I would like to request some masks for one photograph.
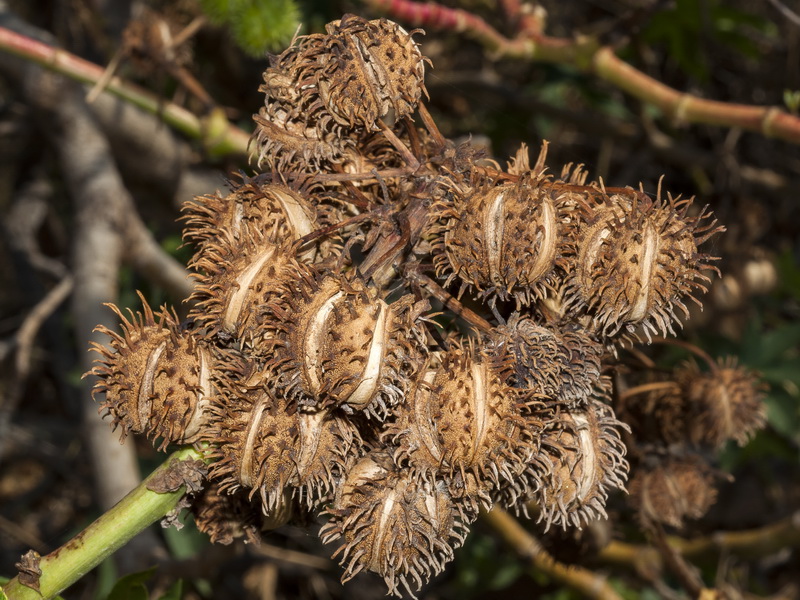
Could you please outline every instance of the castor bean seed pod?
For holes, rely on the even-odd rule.
[[[267,243],[237,254],[233,252],[234,242],[228,239],[217,243],[212,254],[210,247],[198,265],[204,271],[195,275],[197,283],[190,299],[194,305],[189,315],[212,336],[222,332],[236,336],[243,347],[254,356],[260,356],[269,349],[268,343],[277,333],[276,327],[268,320],[259,317],[269,308],[279,312],[287,310],[290,297],[280,291],[282,287],[291,287],[306,279],[313,279],[316,275],[311,267],[297,261],[295,246],[277,246]]]
[[[370,21],[348,13],[342,19],[325,25],[328,37],[325,54],[318,57],[320,63],[317,79],[319,93],[327,109],[337,122],[352,128],[357,126],[377,130],[376,121],[390,114],[397,120],[413,113],[425,89],[424,82],[424,59],[412,37],[414,31],[410,34],[398,24],[384,18]]]
[[[317,229],[321,226],[316,207],[300,191],[281,184],[272,183],[266,184],[245,178],[241,183],[231,183],[231,192],[223,197],[220,193],[197,197],[184,203],[182,220],[187,224],[182,237],[196,246],[196,251],[189,267],[202,268],[207,266],[207,254],[214,260],[218,260],[221,253],[239,254],[246,249],[251,251],[268,243],[278,245],[301,238]],[[299,259],[304,262],[314,262],[317,247],[310,245],[299,253]],[[219,240],[228,240],[221,244]]]
[[[298,289],[286,291],[292,311],[265,316],[266,320],[275,320],[282,331],[277,338],[271,368],[277,369],[288,393],[303,405],[340,407],[346,411],[365,411],[367,415],[383,420],[404,396],[409,381],[419,367],[424,355],[425,335],[420,323],[420,315],[428,308],[426,303],[415,303],[409,295],[389,305],[358,277],[329,276]]]
[[[316,122],[301,105],[291,105],[282,101],[274,101],[261,108],[258,114],[252,115],[256,125],[251,140],[253,148],[252,155],[258,167],[274,171],[308,173],[318,172],[320,168],[330,168],[330,165],[343,163],[347,155],[353,151],[355,143],[352,139],[336,131],[329,131],[324,127],[325,119]]]
[[[128,320],[117,306],[109,305],[121,320],[122,335],[101,326],[97,330],[111,337],[110,348],[94,343],[92,349],[100,355],[94,368],[87,374],[98,377],[93,389],[93,396],[104,395],[100,410],[112,416],[112,426],[121,428],[123,441],[129,432],[145,435],[154,441],[161,439],[158,449],[163,449],[170,443],[191,444],[199,440],[207,421],[209,405],[216,393],[216,384],[221,377],[234,376],[243,366],[232,352],[214,348],[188,332],[181,330],[174,314],[163,307],[157,318],[140,293],[144,311],[134,314],[132,310]]]
[[[581,228],[574,268],[567,284],[567,304],[575,304],[586,309],[590,316],[589,325],[597,335],[608,338],[624,333],[635,335],[637,327],[642,329],[648,338],[655,333],[674,335],[673,323],[679,321],[675,311],[679,308],[687,319],[690,314],[684,302],[689,299],[701,305],[694,294],[705,292],[710,279],[704,271],[714,270],[708,263],[717,259],[698,252],[698,246],[716,233],[724,230],[704,208],[697,217],[688,214],[693,198],[681,199],[668,195],[666,202],[661,197],[660,190],[655,200],[642,192],[631,190],[629,194],[597,195],[598,202],[586,225]]]
[[[359,437],[354,425],[336,414],[327,411],[301,412],[291,400],[266,384],[268,375],[257,371],[246,383],[234,383],[210,408],[211,418],[205,439],[212,447],[208,455],[214,460],[210,470],[211,477],[219,480],[221,492],[231,493],[243,488],[250,489],[250,497],[259,493],[265,514],[274,514],[283,506],[286,489],[292,488],[310,508],[328,494],[343,471],[350,456],[357,457],[359,453]]]
[[[745,445],[757,431],[766,425],[766,406],[763,401],[765,385],[755,373],[738,364],[735,357],[726,357],[718,360],[709,372],[701,372],[696,363],[690,362],[678,369],[676,375],[687,412],[688,434],[691,444],[721,448],[728,440],[735,440],[739,446]]]
[[[460,295],[467,289],[475,290],[479,298],[486,298],[493,304],[496,299],[507,300],[513,298],[520,307],[545,296],[555,275],[555,268],[563,263],[565,254],[574,253],[565,196],[546,178],[521,177],[518,183],[460,187],[436,204],[432,211],[437,224],[432,227],[434,260],[437,276],[445,278],[448,286],[454,279],[461,282]]]
[[[616,419],[611,408],[599,399],[595,398],[583,408],[562,412],[549,422],[542,438],[542,451],[550,458],[551,466],[542,479],[541,485],[535,495],[541,509],[540,518],[548,527],[554,523],[566,528],[568,524],[580,528],[583,524],[601,517],[606,518],[605,505],[610,489],[623,489],[629,468],[625,457],[626,449],[621,440],[619,430],[628,427]]]
[[[678,528],[682,527],[684,519],[698,519],[704,516],[716,500],[717,492],[714,486],[714,475],[705,461],[697,455],[688,454],[684,456],[649,457],[635,471],[629,485],[629,502],[637,511],[639,517],[645,525],[650,522],[656,522]]]
[[[577,407],[585,403],[599,383],[603,347],[577,327],[561,331],[537,324],[532,318],[514,312],[506,323],[495,328],[488,337],[485,351],[494,358],[498,372],[513,387],[531,390],[543,400],[558,403],[569,408]]]
[[[290,520],[293,507],[289,498],[281,504],[281,508],[274,516],[266,517],[258,504],[252,502],[243,489],[231,494],[220,492],[218,481],[209,481],[206,486],[192,501],[190,509],[198,529],[209,536],[211,542],[226,545],[231,544],[235,539],[244,538],[246,543],[260,544],[262,531],[279,527]]]
[[[491,493],[502,486],[516,484],[518,475],[537,452],[543,422],[527,419],[522,414],[532,414],[528,394],[505,384],[497,373],[493,371],[491,361],[477,354],[473,349],[454,346],[444,356],[440,367],[435,371],[429,371],[418,381],[413,395],[408,397],[394,422],[387,425],[384,437],[397,446],[394,456],[395,462],[426,480],[444,479],[448,482],[458,475],[463,479],[468,475],[475,479],[475,500],[489,510],[491,503]],[[454,488],[450,494],[459,496]]]
[[[349,470],[332,506],[326,511],[331,520],[320,530],[320,536],[325,543],[341,540],[339,548],[333,554],[345,569],[342,580],[347,581],[363,570],[372,571],[384,578],[390,594],[401,596],[404,591],[412,595],[434,575],[442,571],[446,563],[453,559],[453,549],[462,545],[476,514],[468,514],[450,496],[442,482],[429,482],[414,478],[410,472],[396,467],[384,452],[371,452]]]

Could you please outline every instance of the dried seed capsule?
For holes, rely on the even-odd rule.
[[[687,214],[693,200],[669,197],[664,202],[659,195],[655,200],[642,192],[631,190],[629,195],[598,195],[599,202],[585,227],[581,227],[576,260],[567,288],[568,303],[575,302],[586,309],[592,317],[591,323],[598,335],[612,337],[626,331],[632,334],[640,326],[647,336],[657,332],[674,334],[672,323],[679,320],[674,309],[679,307],[688,319],[689,313],[684,303],[686,297],[700,304],[693,294],[706,291],[706,285],[710,280],[702,271],[714,269],[707,264],[715,259],[698,252],[697,246],[722,229],[705,209],[696,218]]]
[[[678,370],[676,376],[685,403],[689,425],[688,436],[692,443],[702,446],[722,447],[728,440],[734,440],[740,445],[745,445],[754,434],[766,425],[766,407],[763,401],[764,385],[755,373],[737,364],[736,357],[728,357],[719,360],[709,372],[701,372],[694,362],[689,363]]]
[[[185,203],[182,209],[185,214],[182,219],[186,224],[183,237],[196,245],[196,253],[189,265],[202,270],[208,267],[207,261],[218,261],[221,255],[227,259],[244,251],[254,251],[267,244],[280,245],[307,235],[320,227],[316,207],[299,191],[277,183],[264,184],[246,178],[242,183],[232,185],[232,191],[224,197],[220,194],[201,196]],[[312,246],[300,253],[300,259],[306,262],[313,262],[316,248]]]
[[[397,119],[413,113],[424,90],[424,60],[410,34],[393,22],[384,19],[369,21],[347,14],[343,19],[327,25],[327,34],[314,34],[297,38],[297,43],[272,60],[272,66],[266,70],[260,90],[266,94],[265,105],[255,117],[256,125],[255,138],[259,165],[266,161],[273,169],[309,172],[318,167],[351,161],[354,154],[353,129],[379,130],[377,121],[392,114]]]
[[[327,512],[332,517],[319,533],[324,543],[343,540],[334,554],[345,568],[343,581],[347,581],[363,570],[375,572],[384,578],[390,594],[401,596],[404,590],[411,595],[453,559],[453,549],[462,544],[468,532],[468,524],[475,519],[476,514],[468,514],[451,498],[444,484],[417,480],[409,472],[396,468],[387,454],[373,451],[350,469],[344,482],[338,491],[333,505]]]
[[[703,517],[716,500],[717,492],[713,484],[713,475],[707,464],[695,454],[678,457],[665,457],[659,460],[655,466],[642,465],[635,472],[630,482],[630,503],[638,512],[640,517],[645,523],[654,521],[678,528],[682,527],[684,519],[697,519]]]
[[[329,165],[343,163],[348,155],[353,152],[354,143],[352,139],[342,135],[337,131],[327,131],[323,125],[325,120],[318,122],[309,116],[303,105],[291,105],[282,101],[272,101],[260,109],[258,114],[253,116],[256,126],[252,137],[253,143],[253,155],[259,168],[265,166],[269,169],[275,171],[313,173]]]
[[[329,113],[341,124],[352,128],[357,126],[377,130],[376,121],[392,112],[397,120],[413,113],[424,91],[424,60],[412,36],[399,25],[386,19],[368,20],[349,14],[325,26],[329,36],[325,54],[319,57],[320,64],[317,82],[319,93]]]
[[[542,440],[542,451],[549,457],[551,464],[549,471],[542,479],[542,484],[536,494],[541,510],[540,520],[544,520],[548,527],[553,523],[565,527],[569,524],[578,527],[591,520],[606,516],[605,505],[609,488],[624,489],[624,482],[627,477],[628,464],[624,457],[626,450],[620,438],[619,429],[628,427],[615,418],[611,408],[598,399],[594,399],[584,408],[562,413],[549,423]]]
[[[192,502],[191,511],[198,529],[209,536],[211,542],[228,545],[236,539],[244,537],[247,543],[260,544],[265,517],[260,506],[251,502],[246,493],[242,489],[233,494],[222,493],[217,482],[211,481]],[[283,506],[287,507],[280,516],[279,521],[288,522],[291,515],[291,504],[287,501]]]
[[[211,478],[219,479],[221,492],[231,493],[243,488],[252,490],[249,495],[260,494],[265,514],[273,514],[282,508],[287,488],[295,488],[310,507],[331,491],[336,479],[343,471],[350,455],[358,456],[358,435],[353,425],[336,414],[323,411],[311,413],[298,411],[295,404],[265,385],[265,373],[256,373],[247,383],[230,386],[225,396],[212,404],[210,425],[205,439],[214,446],[209,455],[215,460],[211,467]]]
[[[603,348],[580,329],[560,331],[538,325],[533,319],[513,313],[506,324],[497,327],[488,337],[487,352],[494,357],[498,371],[510,385],[523,389],[529,389],[543,399],[571,408],[584,404],[600,382],[600,371]]]
[[[282,329],[274,353],[273,365],[280,373],[290,395],[309,405],[338,406],[350,411],[363,410],[381,421],[404,396],[408,380],[416,372],[423,357],[425,337],[418,318],[428,305],[423,303],[414,304],[412,296],[406,296],[389,305],[360,279],[329,276],[294,292],[286,292],[293,310],[284,313],[278,326]],[[282,315],[276,314],[273,318],[278,321]]]
[[[468,288],[476,290],[480,298],[508,300],[513,297],[518,305],[527,305],[545,295],[555,275],[556,266],[561,265],[565,254],[571,253],[572,236],[568,234],[570,225],[568,214],[570,208],[566,203],[567,196],[545,178],[522,177],[517,184],[467,186],[446,197],[433,208],[439,225],[434,226],[434,261],[438,276],[447,277],[446,285],[457,278],[461,283],[461,294]]]
[[[157,320],[142,295],[143,313],[130,313],[129,321],[116,306],[110,306],[122,321],[122,336],[102,326],[97,330],[111,337],[110,349],[95,343],[92,349],[100,355],[98,363],[89,373],[98,377],[92,395],[105,394],[101,409],[111,415],[113,428],[121,427],[123,441],[128,432],[142,433],[152,440],[161,439],[160,450],[170,443],[192,443],[198,440],[206,423],[209,404],[216,393],[215,380],[224,376],[228,370],[235,371],[241,367],[232,353],[214,349],[178,327],[176,316],[162,307]]]
[[[621,394],[617,405],[619,418],[630,426],[637,443],[646,444],[658,443],[667,445],[674,444],[684,444],[689,441],[687,437],[690,430],[690,412],[677,384],[669,381],[647,383],[652,389],[645,393],[630,395]]]
[[[257,248],[236,254],[228,249],[232,246],[220,244],[219,254],[215,256],[208,252],[200,265],[206,273],[196,274],[197,284],[191,298],[195,305],[188,315],[206,329],[209,336],[224,332],[235,335],[243,346],[254,356],[260,356],[269,349],[267,342],[278,334],[273,322],[260,318],[267,308],[279,311],[287,311],[290,297],[278,291],[284,286],[290,287],[305,279],[314,279],[313,269],[295,260],[293,247],[280,247],[267,243]]]
[[[425,480],[444,479],[449,482],[458,475],[465,490],[472,488],[477,497],[472,499],[488,509],[491,505],[491,493],[502,486],[516,484],[519,474],[538,451],[539,435],[543,426],[542,422],[522,416],[532,412],[526,403],[528,395],[506,385],[491,367],[491,361],[476,357],[471,349],[455,347],[444,355],[441,366],[435,371],[429,371],[417,383],[413,396],[409,397],[399,412],[397,420],[387,426],[385,437],[396,444],[395,461]],[[469,474],[474,480],[475,485],[463,481]],[[459,492],[451,488],[452,495],[459,496]]]

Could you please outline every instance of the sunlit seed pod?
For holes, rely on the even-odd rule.
[[[320,95],[328,111],[341,125],[378,129],[376,121],[391,114],[396,120],[413,113],[425,89],[424,84],[424,59],[411,35],[398,24],[386,19],[369,20],[353,15],[345,15],[342,19],[326,25],[328,37],[325,54],[319,57],[320,65],[317,83]]]
[[[288,299],[280,291],[282,285],[296,285],[298,281],[315,278],[314,270],[296,259],[296,250],[294,246],[277,246],[267,243],[251,250],[238,253],[233,253],[234,241],[222,240],[206,253],[198,267],[203,271],[195,275],[196,285],[190,298],[194,305],[189,315],[211,335],[223,332],[234,335],[239,341],[240,345],[256,357],[269,350],[268,342],[278,333],[272,323],[259,317],[267,307],[280,311],[288,310]]]
[[[317,214],[317,208],[302,192],[277,183],[261,183],[246,178],[241,183],[232,183],[231,192],[224,196],[217,194],[197,197],[185,203],[182,208],[185,227],[183,237],[195,245],[196,252],[189,266],[202,268],[209,254],[213,260],[218,260],[222,252],[237,254],[254,250],[267,244],[279,245],[296,240],[311,233],[322,226]],[[305,262],[314,262],[317,247],[310,245],[299,253],[299,259]],[[221,246],[219,240],[227,240]]]
[[[397,446],[394,457],[397,464],[407,468],[420,478],[428,480],[444,479],[449,482],[458,475],[463,479],[469,475],[475,480],[474,500],[487,509],[491,507],[491,494],[502,486],[516,484],[518,476],[539,449],[539,438],[544,423],[522,416],[533,413],[527,403],[529,395],[505,384],[491,368],[491,362],[482,358],[472,349],[455,346],[443,356],[441,366],[418,380],[413,394],[407,398],[395,421],[387,426],[384,437]],[[452,488],[451,494],[458,497],[460,493]]]
[[[708,264],[715,259],[698,251],[698,246],[716,233],[723,230],[705,209],[696,216],[688,215],[692,199],[673,198],[670,194],[665,201],[659,193],[656,199],[631,189],[629,194],[608,195],[598,191],[594,213],[579,231],[578,250],[567,286],[568,302],[587,310],[594,333],[608,339],[621,333],[634,335],[639,327],[648,338],[653,334],[674,334],[673,323],[681,324],[675,311],[679,309],[688,319],[687,299],[700,304],[694,294],[704,293],[710,279],[706,273],[715,269]]]
[[[699,446],[721,447],[730,440],[735,440],[740,446],[746,444],[758,430],[766,425],[766,406],[763,401],[765,386],[756,373],[738,364],[734,356],[720,359],[709,372],[701,372],[693,361],[677,370],[676,377],[687,409],[688,433],[691,442]]]
[[[703,459],[696,455],[660,457],[655,465],[642,464],[634,473],[629,484],[629,502],[638,512],[639,518],[645,523],[656,522],[678,528],[682,527],[685,519],[700,519],[716,501],[717,492],[714,486],[714,477],[712,471]]]
[[[287,489],[311,508],[329,494],[348,461],[358,457],[360,450],[360,439],[354,425],[335,413],[326,411],[300,412],[294,403],[265,384],[265,374],[259,371],[247,383],[234,385],[211,408],[210,424],[205,439],[212,446],[209,455],[214,460],[210,472],[212,478],[219,480],[221,492],[230,493],[249,488],[249,496],[260,495],[265,515],[273,514],[282,507]]]
[[[547,178],[532,179],[523,176],[518,182],[496,185],[462,186],[434,205],[433,211],[437,224],[431,230],[434,236],[433,247],[437,276],[446,278],[448,286],[454,279],[461,283],[460,294],[467,289],[476,290],[478,297],[491,301],[514,299],[518,306],[527,305],[547,294],[557,266],[563,264],[565,255],[572,253],[573,236],[569,234],[570,221],[566,213],[565,195],[557,190]]]
[[[342,19],[326,25],[327,35],[314,35],[299,39],[297,51],[284,53],[275,64],[291,75],[301,86],[301,94],[308,96],[310,88],[318,93],[327,112],[341,125],[351,129],[358,127],[377,129],[376,121],[389,115],[399,119],[414,112],[424,90],[425,61],[411,35],[396,23],[386,19],[368,20],[352,15],[345,15]]]
[[[561,331],[540,325],[531,318],[514,312],[505,324],[498,326],[488,337],[486,353],[494,358],[497,370],[509,384],[515,387],[530,390],[546,401],[555,402],[570,408],[585,404],[599,383],[603,347],[578,328],[568,329]]]
[[[216,383],[219,378],[235,372],[241,366],[232,352],[213,348],[179,327],[176,316],[163,307],[157,319],[142,295],[143,313],[130,313],[130,320],[115,306],[110,306],[121,320],[122,335],[101,326],[97,329],[111,338],[110,348],[95,343],[92,349],[100,355],[95,366],[88,374],[99,377],[93,388],[93,396],[105,395],[100,409],[112,417],[112,427],[121,427],[123,441],[129,432],[145,435],[154,441],[160,440],[160,450],[170,443],[188,444],[198,441],[207,422],[210,402],[216,393]]]
[[[344,482],[338,491],[333,505],[327,510],[331,520],[319,531],[324,543],[339,541],[340,545],[333,555],[345,569],[342,579],[347,581],[362,571],[372,571],[384,578],[390,594],[401,596],[404,592],[412,595],[434,575],[440,573],[453,557],[453,549],[462,545],[476,514],[468,514],[452,499],[443,483],[428,482],[414,478],[409,471],[396,468],[387,453],[371,452],[350,469]]]
[[[273,171],[312,173],[318,172],[320,168],[343,163],[347,155],[354,147],[354,140],[335,131],[328,131],[323,126],[324,122],[316,121],[304,114],[303,107],[293,106],[281,101],[275,101],[260,109],[258,114],[252,115],[256,125],[252,138],[252,157],[259,168],[264,167]]]
[[[286,295],[293,309],[285,313],[279,324],[281,331],[271,364],[280,374],[282,384],[287,386],[287,393],[305,405],[337,406],[348,412],[362,411],[382,421],[403,398],[408,384],[424,358],[425,334],[420,321],[421,314],[427,307],[426,303],[415,304],[411,296],[406,296],[389,305],[358,277],[328,276],[319,281],[311,281],[303,289],[287,290]],[[264,318],[278,320],[281,314]]]
[[[584,408],[561,412],[550,422],[542,438],[542,452],[547,455],[551,463],[550,469],[543,477],[539,488],[535,496],[541,509],[540,518],[548,527],[552,524],[579,527],[592,520],[606,517],[605,506],[610,489],[623,489],[629,467],[625,459],[626,449],[620,438],[620,430],[628,427],[616,419],[611,408],[602,401],[596,398]]]

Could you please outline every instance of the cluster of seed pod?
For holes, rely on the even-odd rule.
[[[298,38],[264,73],[265,106],[255,117],[254,154],[267,172],[232,183],[230,193],[199,197],[185,207],[185,238],[196,250],[191,263],[196,283],[186,324],[164,308],[157,319],[146,303],[142,315],[123,320],[123,335],[110,332],[110,349],[98,346],[97,391],[116,428],[146,435],[160,444],[203,444],[210,463],[209,483],[193,506],[198,526],[223,544],[240,535],[254,541],[262,529],[316,517],[328,519],[319,533],[345,566],[344,580],[366,569],[383,577],[391,593],[414,592],[449,562],[480,511],[498,504],[522,512],[533,501],[545,525],[578,526],[604,516],[609,493],[624,488],[628,470],[623,439],[628,428],[611,410],[612,383],[608,371],[621,344],[656,331],[673,332],[677,310],[705,286],[710,259],[697,246],[720,229],[706,211],[691,212],[691,200],[588,182],[582,168],[566,168],[558,178],[546,173],[546,144],[532,167],[524,146],[505,170],[481,157],[469,143],[457,146],[442,136],[422,103],[424,59],[411,35],[393,22],[346,16],[322,33]],[[463,317],[475,330],[441,329],[441,317]],[[480,302],[478,312],[463,307],[457,298],[468,291]],[[715,393],[687,383],[696,397]]]
[[[617,405],[621,419],[629,424],[633,433],[631,443],[634,467],[630,485],[630,502],[643,522],[654,521],[680,528],[686,519],[696,519],[704,516],[716,499],[716,482],[719,478],[702,455],[718,450],[730,441],[743,446],[766,422],[766,407],[763,401],[764,389],[756,373],[739,364],[732,356],[714,361],[700,352],[709,369],[703,372],[695,361],[690,361],[675,367],[667,380],[661,375],[619,395]]]

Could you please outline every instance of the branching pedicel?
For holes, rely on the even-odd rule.
[[[411,34],[386,19],[369,21],[348,14],[321,34],[300,37],[264,73],[265,106],[258,112],[252,148],[263,173],[231,184],[231,193],[197,198],[185,207],[186,238],[196,247],[194,307],[183,327],[166,308],[156,317],[145,303],[143,316],[123,320],[123,335],[113,334],[110,352],[99,347],[97,392],[116,427],[153,438],[162,448],[171,443],[206,443],[211,464],[207,489],[194,500],[198,526],[223,544],[242,534],[254,542],[262,529],[321,513],[328,518],[320,536],[335,544],[347,579],[365,569],[383,576],[391,593],[412,592],[445,567],[480,511],[499,503],[525,512],[525,503],[535,500],[547,525],[578,526],[602,516],[609,492],[623,488],[628,471],[622,435],[626,428],[610,407],[611,384],[606,371],[623,341],[673,331],[677,310],[705,288],[710,260],[697,246],[721,229],[706,210],[693,217],[690,200],[589,183],[582,168],[566,169],[556,178],[545,170],[546,144],[532,167],[524,146],[504,171],[467,143],[457,146],[442,137],[422,103],[424,60]],[[430,298],[413,274],[434,271],[442,285],[484,301],[484,331],[436,333],[432,319],[444,291]],[[724,393],[725,379],[693,384],[690,368],[680,379],[691,398]],[[714,444],[750,429],[714,428]],[[745,376],[728,377],[739,389],[751,385]],[[638,488],[655,489],[655,473]]]

